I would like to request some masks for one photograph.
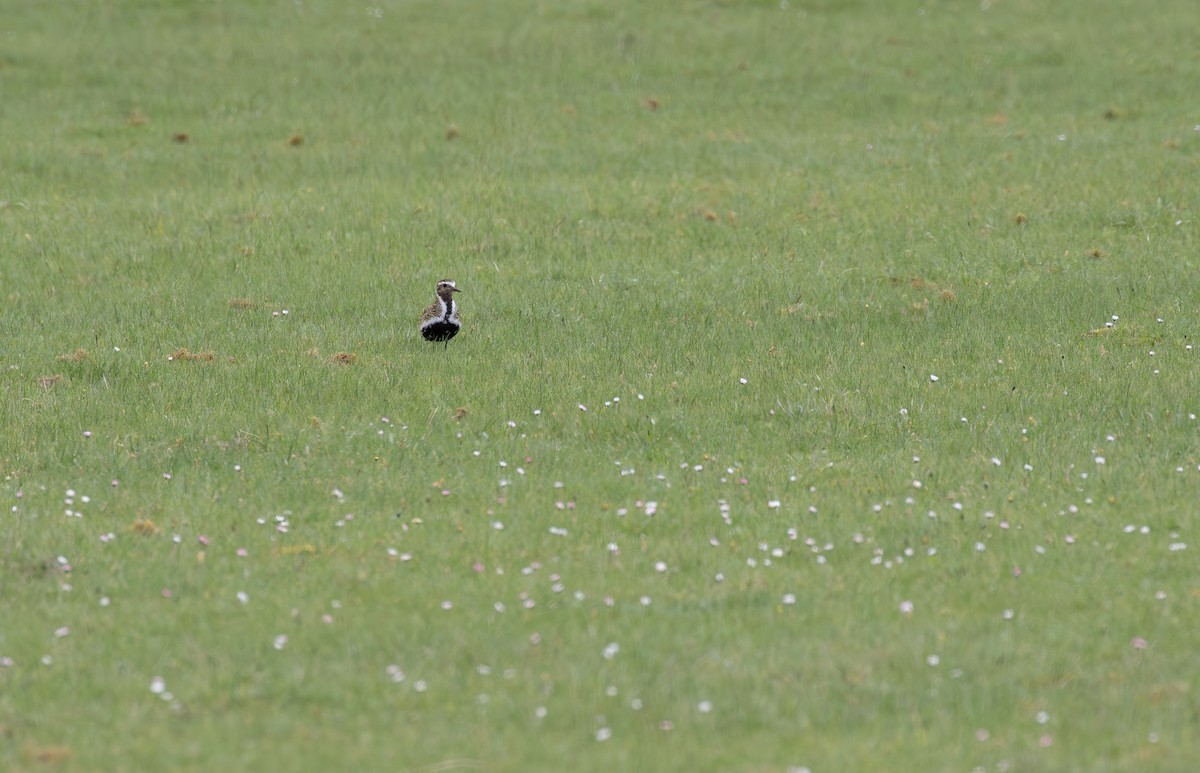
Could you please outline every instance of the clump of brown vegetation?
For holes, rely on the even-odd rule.
[[[73,756],[73,751],[70,747],[63,745],[53,745],[51,746],[27,746],[23,752],[25,756],[42,765],[57,767],[69,761]]]
[[[159,529],[153,521],[146,519],[138,518],[131,524],[130,529],[133,533],[144,536],[152,536],[159,533]]]
[[[196,352],[192,352],[185,348],[181,348],[168,356],[168,361],[203,361],[210,362],[215,359],[215,353],[211,351]]]

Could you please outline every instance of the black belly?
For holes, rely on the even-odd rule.
[[[426,327],[421,331],[425,340],[437,342],[447,341],[455,336],[459,330],[459,326],[445,322],[437,322]]]

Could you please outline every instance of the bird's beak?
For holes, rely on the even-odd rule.
[[[461,292],[461,290],[459,288],[451,286],[453,287],[450,288],[452,292]]]

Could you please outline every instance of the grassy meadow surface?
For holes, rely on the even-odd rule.
[[[65,2],[9,4],[0,27],[0,768],[8,770],[813,770],[1189,770],[1200,755],[1200,520],[1200,381],[1197,377],[1200,140],[1193,2],[1158,2],[389,2]],[[466,327],[445,349],[420,340],[414,322],[444,275],[458,281]]]

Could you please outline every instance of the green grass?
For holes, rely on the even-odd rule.
[[[1190,3],[631,3],[104,3],[75,1],[7,9],[1,33],[0,190],[0,595],[0,767],[16,770],[556,770],[1159,770],[1189,770],[1200,751],[1194,636],[1200,621],[1196,568],[1200,390],[1196,364],[1199,142],[1193,89],[1199,75]],[[418,338],[414,321],[443,275],[461,286],[465,331],[444,350]]]

